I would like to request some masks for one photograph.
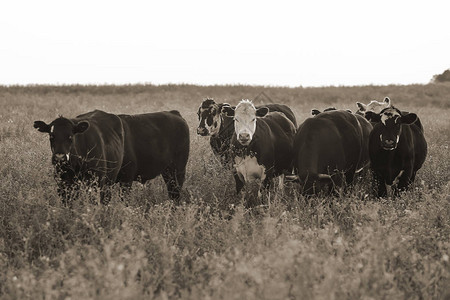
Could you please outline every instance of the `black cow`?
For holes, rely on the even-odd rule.
[[[386,184],[391,185],[396,185],[394,192],[396,196],[401,191],[406,190],[410,184],[415,180],[416,173],[422,166],[425,160],[427,153],[427,144],[424,135],[423,128],[420,123],[416,123],[418,118],[416,114],[412,113],[405,114],[394,107],[389,107],[382,110],[379,114],[372,112],[366,112],[366,118],[375,123],[369,139],[369,152],[371,163],[371,168],[373,172],[377,190],[378,197],[383,197],[387,196]]]
[[[58,185],[58,191],[62,198],[65,205],[74,184],[79,181],[87,181],[98,180],[98,184],[102,189],[101,196],[102,202],[104,199],[104,187],[115,182],[121,168],[123,160],[124,139],[125,135],[120,118],[116,115],[97,110],[81,115],[73,119],[69,119],[62,117],[57,118],[49,124],[42,121],[35,121],[33,126],[41,132],[49,134],[52,153],[52,164],[55,165],[56,175],[60,177]]]
[[[199,125],[197,129],[197,134],[204,136],[210,136],[210,145],[215,155],[219,156],[223,165],[227,165],[231,160],[230,145],[231,139],[235,130],[233,118],[228,117],[222,113],[224,107],[230,107],[230,105],[226,103],[217,103],[212,99],[208,98],[202,102],[198,110]],[[281,112],[294,124],[295,128],[297,125],[296,119],[294,114],[288,106],[280,104],[269,104],[264,106],[268,108],[271,113],[276,111]],[[235,108],[233,105],[231,108]]]
[[[293,139],[295,132],[295,127],[293,123],[285,114],[278,112],[269,112],[269,108],[265,107],[256,109],[252,102],[247,100],[243,100],[234,108],[227,106],[223,107],[224,113],[230,117],[234,117],[234,133],[231,140],[232,150],[232,155],[234,162],[234,176],[236,183],[236,190],[238,194],[246,182],[250,182],[256,179],[261,179],[263,186],[267,187],[271,184],[272,178],[292,170],[292,151]]]
[[[186,166],[189,154],[189,129],[187,124],[178,111],[170,111],[166,112],[161,112],[132,115],[118,115],[122,121],[125,134],[125,142],[123,164],[117,179],[126,187],[131,187],[132,181],[139,181],[143,183],[161,174],[167,186],[169,197],[173,199],[178,200],[180,196],[180,191],[185,179]]]
[[[315,117],[306,119],[299,127],[294,139],[294,157],[293,159],[294,171],[298,176],[304,194],[314,194],[320,192],[332,192],[333,188],[343,186],[344,182],[348,184],[352,183],[356,172],[367,166],[369,161],[368,152],[368,140],[372,125],[361,116],[354,115],[345,110],[331,110],[316,115]]]
[[[42,121],[36,121],[33,126],[40,131],[49,133],[52,152],[52,162],[60,179],[58,190],[65,203],[68,199],[67,190],[71,190],[78,181],[89,181],[98,179],[99,185],[102,189],[109,184],[120,182],[123,187],[130,188],[133,180],[139,180],[143,182],[161,174],[166,182],[170,197],[178,200],[180,190],[184,180],[185,169],[189,148],[189,134],[187,124],[177,111],[163,112],[130,116],[110,114],[99,110],[80,115],[73,119],[59,118],[47,125]],[[100,198],[104,204],[106,200],[103,191]]]

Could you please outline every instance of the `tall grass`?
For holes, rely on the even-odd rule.
[[[237,86],[213,86],[203,87],[187,85],[150,86],[25,86],[0,87],[0,250],[0,299],[299,299],[442,299],[450,296],[450,186],[449,182],[450,84],[433,85],[300,88]],[[356,109],[355,102],[390,97],[394,104],[404,110],[417,112],[422,121],[429,146],[429,155],[412,188],[399,198],[378,200],[372,196],[370,176],[363,177],[349,192],[338,197],[316,197],[306,200],[291,186],[264,194],[266,207],[248,210],[242,205],[244,195],[236,196],[231,171],[223,169],[212,153],[207,139],[196,135],[196,110],[204,97],[235,103],[242,98],[252,99],[263,91],[275,102],[284,103],[292,107],[300,123],[310,115],[311,108],[335,107]],[[32,128],[33,120],[51,121],[59,115],[71,117],[94,109],[101,109],[115,113],[135,113],[178,109],[189,123],[191,136],[191,152],[183,194],[184,205],[176,208],[168,198],[163,181],[159,177],[147,185],[135,184],[127,203],[122,203],[115,186],[110,206],[96,206],[88,199],[99,196],[84,189],[71,209],[62,206],[57,194],[50,158],[48,137]]]

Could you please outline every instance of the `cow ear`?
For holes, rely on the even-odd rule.
[[[34,128],[38,129],[38,131],[46,133],[50,133],[51,127],[51,126],[42,121],[35,121],[33,127],[34,125]]]
[[[311,112],[312,115],[315,116],[321,113],[320,111],[316,109],[312,109]]]
[[[256,116],[258,117],[262,117],[266,116],[269,112],[269,109],[266,107],[260,107],[262,108],[258,108],[256,111]]]
[[[358,106],[359,110],[363,112],[366,111],[366,105],[360,102],[356,102],[357,106]]]
[[[227,117],[234,117],[235,110],[234,109],[234,108],[228,105],[224,105],[221,110],[221,113]]]
[[[386,106],[391,106],[391,101],[389,97],[385,97],[384,102],[388,105]]]
[[[365,118],[370,121],[373,122],[377,122],[381,121],[381,117],[380,115],[375,113],[371,111],[367,111],[365,114]]]
[[[220,103],[222,104],[218,104],[219,109],[218,107],[219,114],[220,113],[222,113],[222,109],[225,107],[231,107],[231,105],[227,103]]]
[[[409,113],[409,114],[402,116],[401,115],[401,120],[402,124],[410,124],[414,123],[417,119],[417,115],[414,113]]]
[[[89,123],[87,121],[83,121],[76,124],[73,129],[73,133],[75,134],[82,133],[88,129],[89,127]]]

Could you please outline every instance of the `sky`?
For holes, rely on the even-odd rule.
[[[222,84],[244,84],[278,86],[342,86],[428,83],[433,75],[441,73],[450,67],[450,5],[447,0],[407,1],[386,0],[372,1],[357,0],[259,1],[233,0],[224,1],[184,0],[135,1],[93,0],[62,1],[44,0],[3,0],[0,5],[0,84],[124,84],[147,83],[155,84],[182,83],[207,85]]]

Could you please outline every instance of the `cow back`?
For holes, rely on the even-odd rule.
[[[160,112],[132,115],[119,115],[122,121],[125,131],[125,148],[123,164],[121,171],[119,175],[121,181],[126,182],[130,182],[134,180],[139,180],[143,182],[154,178],[176,161],[177,159],[183,161],[185,166],[189,153],[189,129],[187,124],[178,111],[166,111]]]

